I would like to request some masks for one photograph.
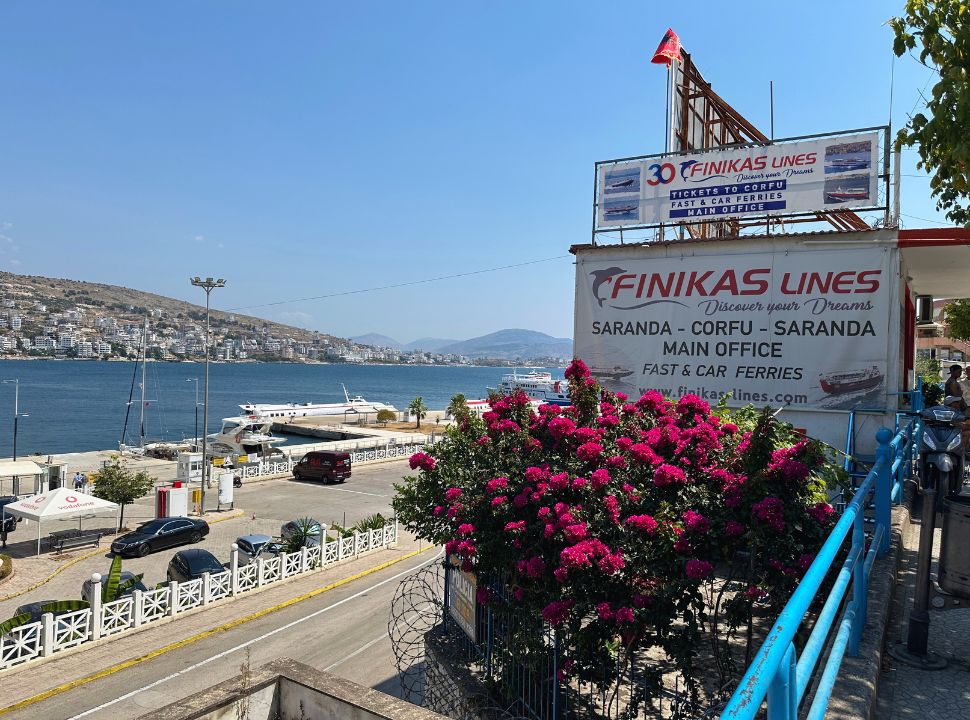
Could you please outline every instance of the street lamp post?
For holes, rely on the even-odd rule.
[[[210,309],[210,294],[213,289],[225,287],[225,279],[213,280],[212,276],[203,280],[197,276],[189,279],[192,285],[203,288],[206,294],[206,320],[204,346],[205,350],[204,391],[203,404],[203,427],[202,450],[203,477],[201,484],[201,492],[200,515],[204,515],[205,507],[205,497],[206,489],[211,480],[211,474],[207,456],[208,416],[209,355]]]
[[[198,378],[187,378],[186,382],[195,382],[195,429],[194,433],[195,441],[195,447],[197,448],[199,443],[198,422],[198,410],[199,406],[198,397]]]

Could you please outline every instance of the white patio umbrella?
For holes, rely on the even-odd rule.
[[[62,487],[54,490],[10,503],[3,507],[3,513],[37,521],[37,554],[40,554],[40,521],[83,516],[111,510],[117,512],[120,507],[116,504],[79,491]]]

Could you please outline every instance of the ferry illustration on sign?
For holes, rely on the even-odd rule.
[[[854,371],[838,371],[819,375],[821,389],[828,394],[841,394],[878,387],[884,380],[884,375],[878,366],[874,365],[866,369]]]

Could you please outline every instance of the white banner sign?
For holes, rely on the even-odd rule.
[[[575,350],[605,387],[635,397],[653,388],[673,397],[693,393],[712,403],[730,393],[730,405],[756,404],[795,409],[838,409],[886,407],[891,289],[890,251],[880,248],[651,258],[649,250],[631,250],[629,259],[595,260],[596,254],[578,256]]]
[[[597,190],[597,227],[602,228],[672,222],[706,221],[749,215],[775,215],[878,206],[879,135],[875,132],[763,146],[680,155],[598,165]]]

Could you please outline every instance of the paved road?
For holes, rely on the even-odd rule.
[[[402,577],[441,557],[439,551],[431,549],[382,570],[261,617],[117,671],[8,714],[9,718],[132,718],[239,674],[242,665],[256,667],[278,656],[288,656],[362,684],[398,695],[399,689],[387,629],[391,599]],[[37,667],[32,676],[29,670],[2,679],[7,701],[23,699],[32,690],[36,693],[54,684],[54,675],[62,683],[83,677],[99,668],[98,660],[114,664],[139,650],[130,646],[144,635],[142,654],[149,649],[152,640],[168,636],[163,642],[171,642],[176,637],[162,627],[113,641],[120,644],[113,655],[108,644]],[[212,608],[166,627],[194,624],[193,633],[210,626],[220,608]],[[333,568],[316,577],[318,586],[324,574],[347,576],[354,568]],[[258,603],[263,606],[280,600],[279,586],[274,597],[267,591]]]
[[[278,535],[281,524],[293,518],[308,515],[328,524],[352,525],[367,516],[378,512],[389,518],[392,514],[393,483],[409,472],[406,460],[386,463],[356,466],[350,479],[341,485],[328,485],[283,479],[248,483],[235,492],[235,508],[244,511],[241,517],[211,524],[210,535],[198,544],[228,563],[230,545],[237,536],[255,532]],[[10,617],[18,605],[33,601],[80,597],[80,585],[95,572],[105,573],[110,565],[109,555],[100,553],[66,569],[49,582],[32,591],[0,603],[0,620]],[[0,598],[15,591],[14,582],[21,587],[28,587],[31,572],[39,578],[49,576],[55,557],[46,552],[40,559],[33,558],[34,545],[29,539],[37,530],[33,527],[19,529],[10,536],[10,553],[15,559],[15,572],[20,573],[11,583],[0,587]],[[178,548],[158,552],[145,558],[124,560],[124,568],[137,573],[145,573],[145,583],[150,586],[164,580],[168,561]],[[147,498],[126,510],[126,524],[130,527],[153,516],[152,507]],[[95,520],[86,520],[85,526],[97,524]],[[219,516],[210,512],[209,520]],[[88,551],[82,550],[73,554],[80,555]]]

